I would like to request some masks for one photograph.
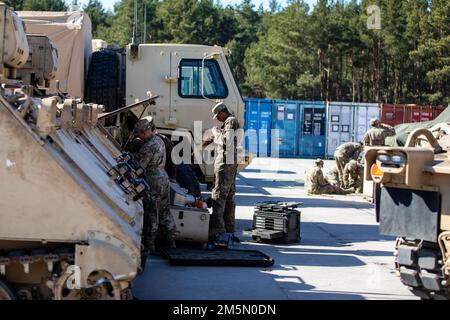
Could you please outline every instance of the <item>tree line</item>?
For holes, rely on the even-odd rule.
[[[276,0],[271,0],[268,9],[256,8],[250,0],[244,0],[237,6],[224,6],[212,0],[138,0],[138,43],[187,43],[226,46],[230,51],[229,61],[245,96],[268,97],[278,99],[322,100],[364,102],[407,103],[442,105],[450,104],[450,0],[319,0],[312,9],[303,0],[291,0],[282,8]],[[124,47],[131,41],[134,12],[134,0],[119,0],[114,7],[114,12],[106,11],[99,0],[91,0],[80,8],[88,13],[92,21],[93,36]],[[69,5],[62,0],[8,0],[7,2],[18,10],[65,10],[79,7],[79,3],[75,0]]]

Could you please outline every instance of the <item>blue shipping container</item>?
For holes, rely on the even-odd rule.
[[[315,158],[319,157],[323,158],[325,154],[326,140],[326,106],[324,102],[320,101],[298,101],[301,114],[301,121],[302,125],[299,131],[298,148],[298,155],[302,157],[310,157]]]
[[[245,148],[250,152],[255,154],[260,157],[266,157],[271,155],[271,118],[272,100],[266,99],[244,98],[245,106],[245,124],[244,128],[246,133],[245,140]]]
[[[272,129],[277,131],[272,131],[272,137],[274,145],[273,148],[273,156],[286,157],[294,157],[298,156],[298,132],[300,127],[299,114],[299,107],[297,101],[283,100],[275,100],[272,109]]]

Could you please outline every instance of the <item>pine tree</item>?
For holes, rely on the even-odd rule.
[[[23,5],[23,10],[32,11],[67,11],[68,7],[66,3],[62,0],[24,0]]]
[[[230,63],[237,78],[240,83],[244,83],[246,75],[245,65],[242,63],[245,57],[245,52],[250,45],[258,40],[257,35],[260,31],[261,25],[261,17],[259,13],[255,11],[254,6],[250,0],[244,0],[240,5],[236,7],[234,11],[235,21],[235,26],[233,34],[228,38],[232,39],[225,46],[231,50]]]
[[[100,25],[104,28],[109,28],[110,24],[109,17],[111,14],[110,12],[106,12],[102,4],[99,0],[89,0],[89,2],[83,7],[83,11],[90,17],[92,25],[92,29],[93,37],[96,38],[98,37],[97,30]]]
[[[19,11],[23,9],[23,6],[24,0],[4,0],[3,2],[7,5],[13,8],[14,10]]]

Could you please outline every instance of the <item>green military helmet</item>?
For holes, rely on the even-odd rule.
[[[223,111],[228,111],[227,107],[223,102],[219,102],[213,107],[212,111],[213,115],[213,119],[216,119],[219,113]]]
[[[148,130],[152,130],[152,132],[155,128],[154,124],[153,123],[153,118],[149,116],[150,117],[145,117],[141,119],[136,123],[135,132],[138,134],[142,133]]]
[[[355,160],[350,160],[349,165],[350,168],[352,169],[356,169],[358,166],[358,162]]]
[[[315,160],[315,164],[318,166],[319,166],[323,167],[324,163],[324,161],[322,159],[318,158]]]
[[[380,121],[378,118],[372,118],[370,121],[370,125],[373,127],[380,125],[381,122]]]

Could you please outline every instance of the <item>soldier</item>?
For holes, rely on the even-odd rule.
[[[315,162],[315,167],[307,172],[306,177],[305,185],[307,189],[308,194],[345,194],[354,192],[355,189],[345,190],[338,186],[332,185],[324,178],[322,170],[324,163],[322,159],[317,159]]]
[[[382,124],[378,119],[374,118],[370,121],[372,128],[367,131],[363,139],[364,146],[384,146],[386,137],[395,136],[396,133],[394,128],[386,124]]]
[[[237,149],[239,142],[236,132],[240,127],[239,123],[235,116],[229,111],[224,103],[218,103],[212,108],[213,118],[223,123],[220,129],[217,127],[212,128],[213,136],[209,143],[213,141],[217,144],[214,165],[215,180],[212,192],[212,211],[209,234],[211,239],[219,235],[226,233],[234,233],[235,229],[235,182],[238,164],[237,161]],[[235,238],[236,242],[239,239]]]
[[[357,143],[349,142],[341,145],[336,149],[334,154],[339,174],[339,182],[341,187],[344,187],[343,178],[343,173],[345,165],[351,160],[357,160],[360,153],[363,149],[363,145],[362,142]]]
[[[171,154],[174,146],[173,142],[166,136],[162,134],[155,130],[155,135],[159,137],[164,142],[165,150],[165,165],[164,167],[168,175],[169,179],[176,180],[176,167],[173,162]],[[134,137],[126,146],[126,151],[133,153],[138,152],[143,143],[139,137]],[[153,124],[153,117],[149,116],[141,118],[141,120],[147,120],[148,122]]]
[[[327,174],[326,178],[328,182],[332,185],[336,186],[340,186],[339,181],[339,171],[337,167],[332,168]]]
[[[344,188],[353,188],[357,191],[356,192],[360,193],[362,192],[363,180],[363,173],[364,167],[355,160],[351,160],[345,167],[343,176],[344,180]]]
[[[140,119],[136,125],[136,133],[143,143],[138,153],[138,158],[141,165],[146,170],[147,182],[150,188],[148,195],[144,199],[144,246],[151,251],[155,252],[155,242],[157,235],[164,241],[166,246],[171,247],[175,247],[175,243],[174,239],[176,226],[173,218],[170,212],[170,191],[168,175],[165,170],[165,149],[164,142],[156,135],[154,124],[145,119]]]

